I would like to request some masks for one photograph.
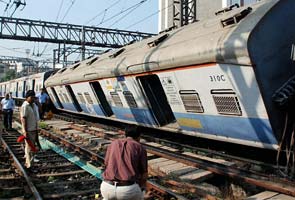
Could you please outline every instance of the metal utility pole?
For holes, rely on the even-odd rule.
[[[173,0],[173,22],[174,26],[179,27],[183,26],[196,21],[197,19],[197,10],[196,6],[197,0]]]
[[[208,0],[159,0],[159,7],[161,11],[160,13],[159,22],[159,30],[160,32],[168,29],[180,27],[188,24],[193,22],[197,20],[197,1],[203,1],[201,2],[206,1]]]

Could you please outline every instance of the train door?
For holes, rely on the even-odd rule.
[[[73,91],[70,85],[66,85],[65,87],[67,91],[70,96],[75,107],[78,112],[82,112],[83,111]]]
[[[16,86],[15,93],[16,91],[15,96],[18,97],[18,90],[19,84],[20,83],[16,82]]]
[[[149,107],[159,125],[162,126],[172,123],[176,121],[175,117],[169,104],[165,93],[160,81],[159,77],[156,75],[150,75],[146,76],[143,76],[137,77],[138,82],[139,82],[146,97],[148,101]]]
[[[22,93],[23,97],[24,98],[25,98],[26,88],[26,81],[23,81],[23,95]]]
[[[107,101],[106,97],[99,82],[91,82],[89,83],[91,87],[94,92],[94,93],[99,101],[101,109],[104,113],[106,116],[110,116],[114,114],[108,102]]]
[[[55,90],[52,86],[51,89],[51,90],[59,107],[62,109],[64,108]]]
[[[32,80],[32,86],[31,88],[34,92],[35,90],[35,79]]]

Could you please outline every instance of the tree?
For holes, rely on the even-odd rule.
[[[8,81],[12,79],[16,78],[16,71],[12,69],[10,69],[7,71],[6,72],[4,76],[1,80],[2,81]]]

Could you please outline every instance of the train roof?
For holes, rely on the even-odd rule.
[[[212,18],[194,23],[171,31],[162,33],[158,35],[124,47],[88,59],[62,69],[50,77],[46,82],[46,86],[50,86],[90,80],[94,80],[109,77],[116,77],[122,75],[134,74],[192,65],[208,63],[227,63],[243,65],[251,65],[251,60],[248,51],[247,43],[251,33],[259,22],[267,13],[274,6],[280,2],[279,0],[269,0],[265,1],[261,1],[248,7],[241,7],[228,12],[221,13]]]

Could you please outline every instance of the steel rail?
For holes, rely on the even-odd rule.
[[[22,174],[24,178],[25,178],[28,185],[36,200],[42,200],[42,198],[37,189],[30,178],[27,174],[26,172],[19,161],[18,160],[12,151],[9,146],[5,141],[2,136],[2,132],[0,135],[0,137],[1,141],[4,146],[8,151],[12,157],[16,166],[18,169]]]
[[[279,179],[274,177],[268,177],[264,175],[247,171],[248,170],[239,169],[233,166],[226,166],[222,164],[217,163],[206,160],[197,159],[193,157],[186,155],[182,155],[176,152],[172,152],[168,150],[158,148],[145,144],[143,144],[146,148],[149,153],[169,159],[173,160],[195,167],[210,171],[216,174],[222,175],[241,180],[248,183],[270,190],[274,191],[293,196],[295,196],[295,184],[286,180]]]
[[[95,153],[84,148],[58,136],[50,133],[51,132],[43,129],[42,128],[40,132],[43,136],[48,137],[59,142],[67,147],[71,147],[72,148],[76,151],[85,153],[86,155],[90,156],[91,159],[104,163],[104,158],[101,156]],[[183,200],[186,200],[186,198],[176,194],[171,191],[157,185],[153,182],[149,181],[147,181],[147,188],[152,190],[152,192],[156,194],[160,194],[163,198],[169,200],[167,199],[175,198]]]

